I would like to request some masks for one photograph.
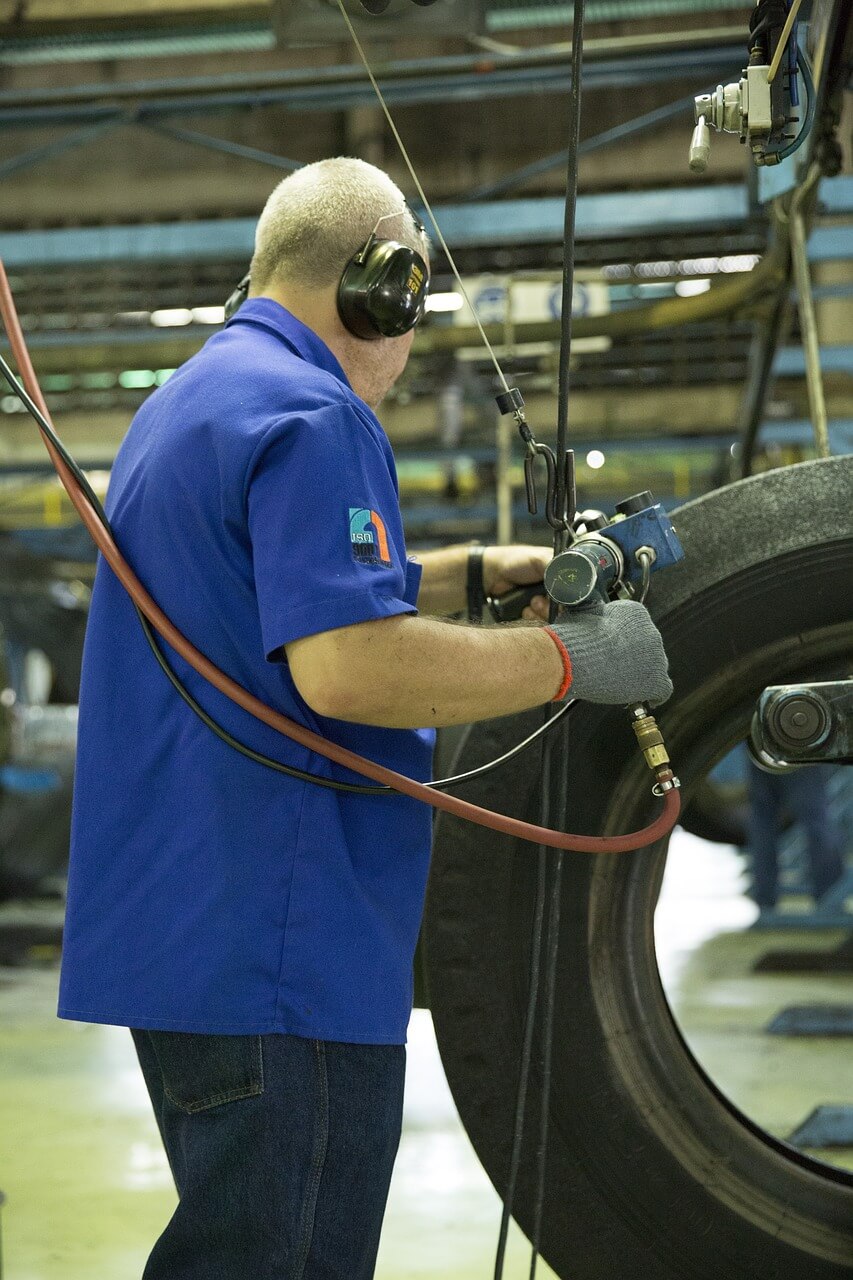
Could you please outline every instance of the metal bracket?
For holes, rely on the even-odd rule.
[[[780,685],[766,688],[759,699],[753,719],[749,745],[753,757],[760,766],[770,771],[781,771],[801,765],[832,762],[853,764],[853,678],[843,681]]]

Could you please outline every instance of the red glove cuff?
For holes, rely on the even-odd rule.
[[[557,633],[549,627],[545,627],[544,630],[554,642],[560,654],[563,665],[563,680],[552,701],[557,702],[562,701],[568,693],[572,683],[572,665],[570,656],[568,651]]]

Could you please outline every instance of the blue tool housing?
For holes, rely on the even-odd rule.
[[[629,515],[617,516],[600,532],[619,546],[625,558],[625,578],[633,584],[642,578],[642,567],[636,558],[636,552],[643,547],[651,547],[655,554],[651,569],[652,573],[671,567],[684,559],[684,552],[671,521],[661,504],[657,503]]]

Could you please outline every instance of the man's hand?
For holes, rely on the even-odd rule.
[[[656,706],[668,700],[673,691],[663,641],[646,608],[638,602],[621,600],[607,603],[598,600],[582,608],[566,612],[550,627],[568,651],[572,667],[571,696],[595,703],[627,705],[642,702]]]
[[[546,565],[550,562],[553,553],[550,548],[531,545],[511,545],[507,546],[492,546],[485,548],[483,558],[483,573],[485,593],[489,596],[498,597],[518,587],[542,581]],[[531,620],[547,620],[549,616],[549,601],[545,595],[534,597],[529,606],[524,609],[522,617]]]

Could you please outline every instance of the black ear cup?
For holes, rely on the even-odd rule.
[[[429,275],[425,261],[417,252],[395,241],[381,240],[370,243],[350,260],[342,276],[337,295],[338,310],[345,327],[357,337],[367,340],[400,336],[412,330],[423,315],[428,291]]]
[[[337,294],[338,312],[346,328],[356,336],[366,340],[400,336],[413,329],[424,314],[429,284],[429,272],[425,260],[415,251],[395,241],[377,240],[372,236],[367,244],[349,261],[342,275]],[[225,303],[225,321],[229,320],[245,302],[250,288],[250,277],[247,273]]]
[[[226,323],[236,313],[246,300],[250,286],[250,274],[247,272],[226,301],[224,308],[224,316]]]

